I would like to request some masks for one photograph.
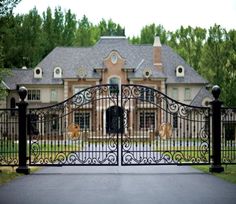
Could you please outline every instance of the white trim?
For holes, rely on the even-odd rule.
[[[152,70],[149,68],[145,68],[143,71],[143,76],[144,78],[149,79],[152,75]],[[148,72],[148,76],[147,74]]]
[[[100,39],[126,39],[126,37],[124,36],[101,36]]]
[[[118,61],[120,58],[120,60],[124,60],[124,58],[122,58],[122,57],[119,53],[118,51],[114,50],[113,50],[107,55],[108,56],[104,58],[104,62],[105,61],[109,59],[111,60],[112,55],[116,55],[117,57],[117,62],[115,63],[111,63],[115,65]]]
[[[203,107],[209,107],[210,105],[210,102],[213,100],[209,97],[205,97],[202,101],[201,104]],[[206,104],[204,103],[208,102],[209,104],[206,106]]]
[[[75,114],[77,113],[81,114],[79,113],[86,115],[84,114],[89,113],[89,128],[88,129],[86,128],[81,128],[80,126],[81,130],[88,130],[88,131],[92,129],[92,119],[91,114],[92,116],[92,111],[88,110],[83,110],[81,111],[73,111],[73,122],[75,125]]]
[[[35,67],[33,71],[34,71],[34,78],[40,79],[41,77],[42,79],[43,71],[41,67]],[[35,72],[38,70],[40,70],[40,73],[38,74]]]
[[[61,67],[57,66],[59,67],[55,67],[53,73],[53,77],[56,78],[61,78],[62,76],[62,71]],[[59,73],[56,73],[57,70],[59,70]]]
[[[86,85],[80,84],[78,85],[73,85],[72,87],[73,91],[72,89],[72,95],[73,95],[77,94],[75,92],[75,88],[83,89],[79,91],[81,91],[90,87],[92,86],[90,85]],[[77,91],[77,93],[78,93],[78,92]]]
[[[143,58],[134,70],[135,72],[140,68],[144,61],[144,60]]]
[[[10,89],[10,88],[2,79],[2,83],[9,91]]]
[[[160,41],[160,37],[158,36],[157,35],[154,39],[154,41],[153,46],[156,47],[161,47],[162,46]]]
[[[179,77],[184,77],[185,75],[185,70],[183,66],[182,65],[178,65],[176,68],[176,76]],[[181,67],[182,71],[180,74],[179,70]]]

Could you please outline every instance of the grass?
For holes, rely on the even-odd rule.
[[[16,168],[18,167],[0,167],[0,185],[2,185],[11,181],[18,177],[22,176],[22,174],[16,173]],[[29,166],[31,174],[33,172],[39,171],[38,170],[41,168],[37,167],[30,167]]]
[[[224,169],[224,172],[218,173],[209,173],[209,170],[210,166],[208,165],[199,165],[197,166],[192,166],[195,168],[206,173],[211,174],[218,177],[222,179],[236,184],[236,165],[223,165]]]

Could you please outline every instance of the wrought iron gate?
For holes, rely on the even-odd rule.
[[[44,108],[30,109],[28,116],[28,131],[30,143],[30,165],[118,165],[120,160],[121,165],[189,164],[202,163],[206,164],[210,163],[210,129],[209,108],[203,108],[190,106],[182,104],[170,98],[159,91],[152,88],[139,85],[121,85],[121,87],[114,85],[99,85],[82,90],[67,100],[54,106]]]
[[[113,85],[99,85],[82,90],[67,100],[54,106],[44,108],[30,109],[29,116],[28,132],[30,137],[30,165],[118,165],[118,132],[114,131],[117,129],[116,123],[118,122],[111,112],[115,112],[118,106],[119,95],[118,88]]]
[[[122,85],[121,98],[122,107],[124,110],[124,122],[125,132],[122,136],[121,157],[122,165],[131,165],[182,164],[206,164],[210,163],[210,108],[189,106],[175,101],[159,91],[152,88],[139,85]]]

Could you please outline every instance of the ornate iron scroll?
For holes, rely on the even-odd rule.
[[[221,109],[221,154],[221,163],[224,164],[236,164],[236,108],[226,108],[226,107]]]
[[[121,149],[122,153],[122,165],[144,165],[167,164],[185,164],[210,163],[210,127],[209,108],[197,107],[186,105],[175,101],[159,91],[152,88],[139,85],[123,85],[121,90],[122,102],[122,106],[125,111],[124,117],[125,133],[122,138],[122,145]],[[165,128],[161,132],[160,128],[161,126]]]
[[[190,106],[178,102],[170,98],[159,91],[152,88],[139,85],[122,85],[120,91],[118,85],[98,85],[81,91],[67,100],[54,106],[44,108],[30,109],[28,117],[29,122],[28,127],[28,132],[30,140],[30,165],[118,165],[119,161],[119,156],[118,151],[120,138],[121,144],[121,165],[146,165],[169,164],[210,164],[210,109],[208,108]]]
[[[19,150],[18,145],[19,140],[18,129],[18,109],[0,109],[0,166],[16,166],[19,164],[18,153]]]
[[[82,90],[67,100],[56,105],[44,108],[30,109],[29,114],[29,124],[28,133],[30,137],[30,165],[118,165],[118,141],[117,134],[106,134],[106,125],[103,120],[107,109],[112,106],[117,106],[118,100],[118,85],[99,85]]]

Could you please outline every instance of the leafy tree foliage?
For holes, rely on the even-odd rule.
[[[22,66],[33,67],[53,49],[57,46],[90,46],[95,44],[101,36],[125,36],[125,28],[111,20],[102,19],[97,25],[93,25],[85,15],[80,19],[77,20],[76,15],[70,11],[72,10],[64,11],[59,7],[52,11],[50,7],[40,16],[36,8],[23,15],[13,15],[11,11],[19,0],[3,0],[0,4],[4,4],[4,8],[0,9],[0,67],[14,68],[13,67],[21,68]],[[153,44],[154,36],[159,36],[162,44],[167,44],[172,48],[195,69],[212,84],[217,84],[221,86],[222,90],[221,96],[226,105],[236,105],[236,29],[228,31],[216,24],[208,29],[197,27],[194,28],[190,26],[186,27],[181,26],[180,28],[174,31],[168,31],[162,26],[154,23],[143,27],[139,36],[128,37],[131,44]]]
[[[6,90],[2,82],[3,78],[10,73],[10,71],[5,69],[3,69],[4,65],[5,59],[4,45],[3,43],[7,34],[9,31],[9,27],[5,25],[9,25],[8,17],[6,16],[11,16],[13,8],[22,0],[1,0],[0,3],[0,99],[2,99],[6,94]],[[12,35],[10,35],[9,38],[12,38]]]
[[[13,8],[22,0],[1,0],[0,3],[0,17],[4,16],[12,12]]]
[[[119,24],[114,23],[111,19],[106,22],[103,18],[98,25],[98,28],[100,32],[100,36],[124,36],[125,30],[126,29],[122,28]]]

